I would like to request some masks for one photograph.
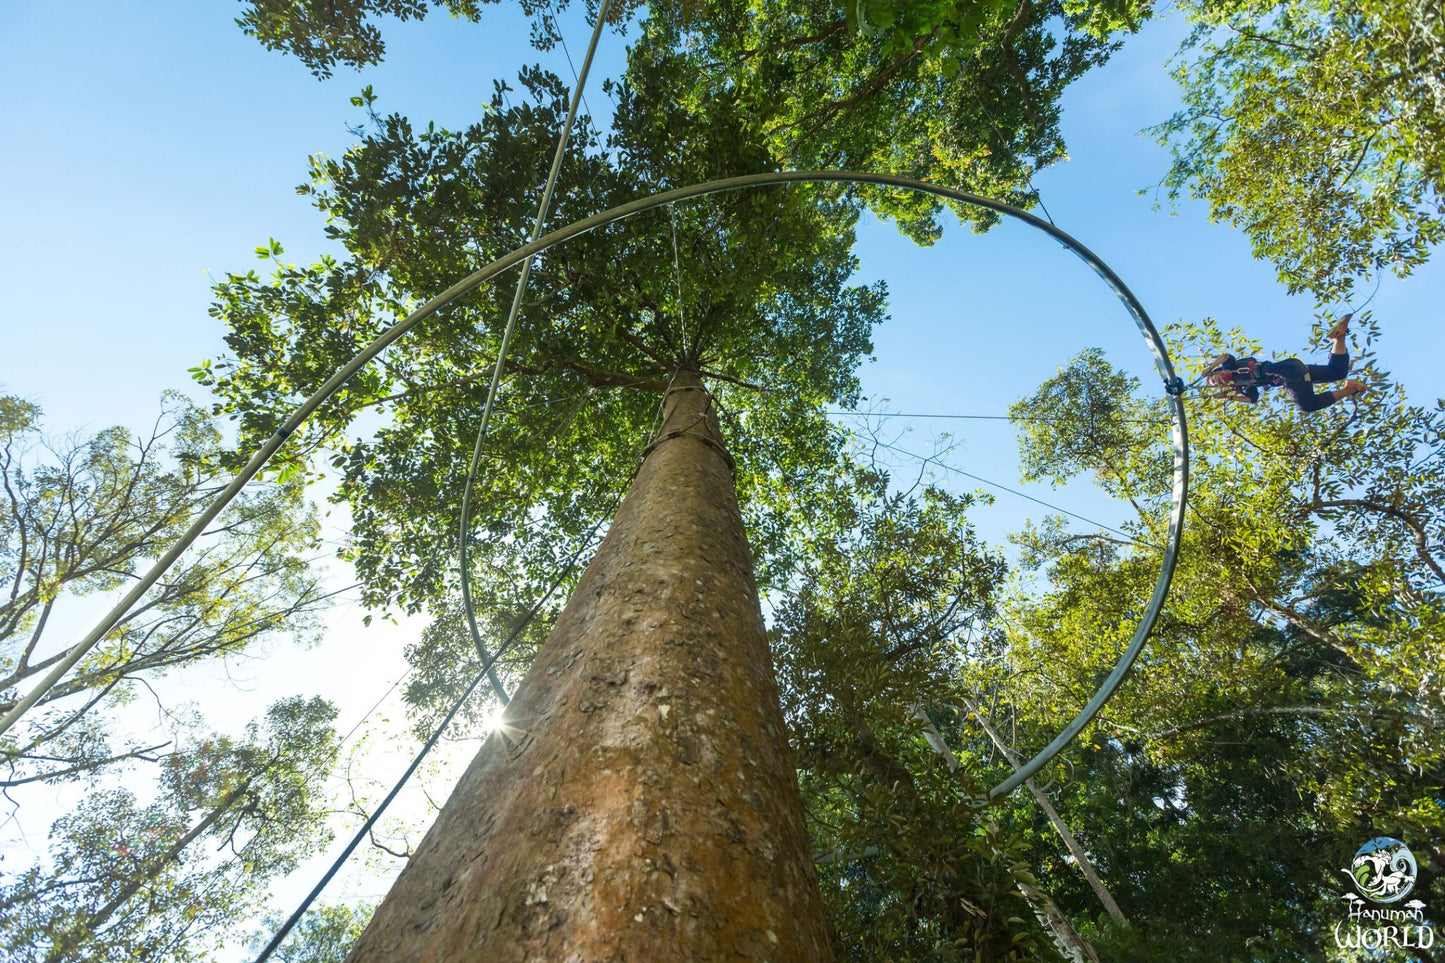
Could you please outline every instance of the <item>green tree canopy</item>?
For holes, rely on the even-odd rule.
[[[1119,34],[1132,31],[1151,13],[1149,4],[1131,0],[1021,0],[870,0],[866,3],[802,0],[759,6],[739,0],[703,3],[684,1],[649,5],[636,50],[657,46],[690,56],[688,81],[652,109],[692,111],[711,98],[735,99],[766,146],[773,164],[792,169],[835,167],[901,174],[975,192],[1027,208],[1036,201],[1031,175],[1066,156],[1058,125],[1060,96],[1068,85],[1112,54]],[[238,24],[270,48],[290,51],[323,77],[337,61],[357,66],[379,60],[384,48],[370,14],[423,17],[429,6],[424,0],[356,0],[340,5],[288,0],[256,0]],[[937,201],[910,193],[868,192],[868,202],[918,240],[936,239],[940,230]],[[546,50],[558,40],[556,24],[534,0],[523,0],[522,9],[534,16],[533,43]],[[475,0],[446,0],[452,14],[477,21],[483,13]],[[631,1],[614,5],[608,16],[622,24],[639,5]],[[986,228],[995,215],[965,208],[957,214]]]
[[[882,313],[882,287],[850,285],[853,207],[822,192],[796,189],[733,194],[618,224],[548,252],[534,271],[478,484],[475,516],[491,537],[477,549],[478,565],[513,582],[518,607],[526,607],[583,534],[606,516],[651,432],[662,392],[679,366],[713,374],[735,435],[744,500],[769,478],[829,462],[834,444],[821,408],[851,402],[857,390],[853,372]],[[233,356],[202,370],[251,440],[270,432],[288,409],[371,337],[433,291],[520,244],[532,211],[526,187],[541,181],[540,164],[558,127],[564,92],[554,76],[527,70],[528,101],[506,108],[500,89],[486,118],[464,131],[418,130],[401,117],[378,118],[359,145],[339,160],[315,162],[313,191],[349,256],[302,268],[280,264],[274,278],[232,274],[217,287],[216,313],[230,325]],[[354,518],[353,554],[372,602],[418,607],[446,596],[459,494],[511,290],[504,284],[476,293],[424,324],[326,406],[303,445],[329,444]],[[639,184],[657,188],[767,165],[766,154],[749,133],[736,100],[715,99],[691,112],[652,109],[685,76],[685,63],[658,49],[633,61],[637,78],[619,88],[615,128],[603,153],[573,149],[563,167],[556,217],[565,221],[636,196]],[[342,433],[361,411],[383,411],[382,426],[371,437],[345,441]]]
[[[274,704],[263,719],[249,724],[242,740],[216,735],[182,746],[163,760],[161,790],[150,803],[123,788],[93,793],[54,826],[49,866],[37,865],[0,889],[0,938],[8,959],[19,961],[205,960],[237,915],[261,906],[269,895],[269,881],[288,872],[330,838],[321,826],[325,811],[324,782],[336,753],[335,708],[323,699],[295,697]]]
[[[1416,406],[1365,356],[1373,395],[1310,417],[1286,409],[1287,401],[1228,408],[1201,398],[1191,425],[1192,477],[1188,527],[1168,606],[1130,680],[1086,732],[1069,768],[1063,809],[1090,847],[1136,932],[1114,932],[1101,943],[1126,959],[1314,958],[1339,914],[1340,874],[1358,845],[1385,828],[1420,845],[1422,899],[1436,900],[1442,866],[1432,843],[1444,814],[1438,792],[1445,756],[1445,720],[1440,713],[1442,545],[1440,440],[1445,408]],[[1123,527],[1138,540],[1132,544],[1069,532],[1059,523],[1037,527],[1022,538],[1029,557],[1047,568],[1047,592],[1010,602],[1008,660],[978,683],[1010,700],[1025,745],[1047,740],[1093,689],[1130,633],[1157,574],[1158,531],[1169,496],[1159,468],[1163,445],[1120,445],[1134,416],[1147,416],[1149,405],[1128,393],[1129,378],[1089,351],[1014,410],[1021,418],[1046,409],[1054,416],[1023,433],[1025,463],[1060,466],[1059,475],[1093,471],[1102,486],[1134,496],[1141,515]],[[1174,332],[1180,354],[1255,353],[1261,348],[1208,323]],[[1086,913],[1093,901],[1061,854],[1038,869],[1063,906]],[[1126,388],[1089,417],[1059,416],[1051,401],[1059,392],[1088,393],[1085,382]]]
[[[1173,152],[1174,161],[1163,182],[1172,197],[1184,193],[1207,200],[1213,217],[1233,224],[1249,236],[1256,256],[1274,263],[1291,292],[1310,291],[1323,300],[1346,298],[1356,278],[1391,271],[1403,275],[1428,258],[1431,248],[1445,239],[1445,82],[1445,10],[1428,0],[1197,0],[1182,6],[1196,27],[1176,58],[1176,75],[1183,88],[1184,108],[1154,130]]]
[[[980,785],[941,761],[923,736],[919,716],[930,710],[951,717],[960,701],[957,666],[990,646],[995,593],[1004,570],[1002,560],[981,545],[964,515],[973,500],[926,487],[890,492],[886,474],[856,469],[837,478],[832,491],[833,514],[812,519],[813,549],[800,566],[795,586],[776,606],[772,639],[790,729],[836,955],[841,959],[1037,959],[1046,951],[1023,920],[1031,915],[1013,874],[1026,873],[1011,838],[984,818]]]
[[[403,21],[424,19],[431,7],[444,7],[452,16],[475,20],[480,16],[481,3],[495,0],[393,0],[243,0],[244,12],[236,21],[246,35],[254,37],[268,49],[285,51],[302,61],[319,80],[329,77],[337,64],[359,69],[380,62],[386,52],[380,30],[372,20],[372,16],[391,16]]]

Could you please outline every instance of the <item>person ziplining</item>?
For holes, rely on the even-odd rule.
[[[1297,358],[1287,358],[1276,361],[1262,361],[1252,357],[1239,358],[1227,353],[1219,355],[1204,367],[1205,385],[1225,389],[1212,396],[1223,400],[1256,403],[1260,400],[1260,387],[1284,387],[1302,411],[1308,413],[1322,410],[1342,399],[1360,394],[1367,389],[1360,381],[1344,380],[1350,366],[1346,337],[1352,314],[1345,314],[1327,334],[1332,343],[1328,364],[1322,365],[1308,364]],[[1331,383],[1343,380],[1344,384],[1340,388],[1318,392],[1312,386],[1317,383]]]

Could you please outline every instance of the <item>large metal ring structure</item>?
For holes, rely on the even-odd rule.
[[[1084,245],[1046,221],[999,201],[895,175],[842,171],[796,171],[746,175],[699,183],[638,199],[558,229],[512,251],[456,283],[380,335],[341,368],[295,410],[188,529],[78,645],[0,721],[0,735],[10,728],[115,626],[260,470],[287,439],[350,377],[425,318],[531,256],[576,237],[628,217],[673,203],[736,190],[802,183],[867,184],[914,191],[1000,213],[1042,231],[1085,262],[1108,285],[1132,316],[1153,356],[1171,404],[1174,463],[1170,520],[1157,583],[1132,637],[1107,678],[1079,714],[1044,749],[989,792],[991,800],[1004,796],[1040,770],[1082,730],[1115,692],[1145,644],[1165,602],[1180,548],[1188,481],[1187,424],[1181,395],[1169,387],[1178,384],[1165,344],[1139,301],[1112,269]]]

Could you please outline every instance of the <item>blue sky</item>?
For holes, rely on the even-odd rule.
[[[538,60],[570,78],[565,61],[530,50],[526,27],[508,4],[488,8],[481,28],[435,16],[423,24],[384,24],[390,52],[382,67],[317,83],[298,62],[264,50],[233,25],[238,3],[174,0],[50,3],[15,0],[0,5],[0,141],[0,288],[0,387],[42,404],[51,431],[151,424],[163,389],[190,389],[186,369],[223,351],[221,326],[207,315],[209,276],[255,265],[252,249],[273,236],[286,246],[288,260],[306,261],[323,251],[320,217],[293,188],[305,180],[307,155],[344,151],[356,113],[348,98],[369,83],[380,96],[379,108],[454,126],[475,118],[495,78],[512,79],[518,66]],[[894,319],[875,336],[877,361],[864,372],[865,391],[905,412],[998,414],[1085,346],[1099,345],[1138,375],[1149,376],[1149,357],[1124,310],[1087,268],[1043,236],[1011,224],[980,237],[956,229],[932,249],[918,250],[886,225],[871,224],[861,232],[862,276],[889,281]],[[1315,306],[1288,296],[1235,231],[1208,222],[1200,205],[1186,202],[1175,217],[1137,194],[1162,175],[1167,155],[1139,130],[1169,116],[1176,96],[1162,64],[1182,30],[1166,18],[1130,41],[1109,66],[1078,83],[1064,99],[1064,128],[1072,159],[1039,175],[1038,182],[1052,219],[1103,257],[1136,293],[1158,325],[1213,315],[1283,350],[1305,351]],[[339,725],[347,729],[401,672],[400,648],[415,628],[359,630],[355,611],[341,610],[330,643],[313,653],[233,667],[196,686],[220,725],[241,723],[302,680],[348,702]],[[1386,329],[1380,355],[1418,401],[1445,395],[1437,320],[1445,279],[1437,263],[1404,282],[1387,279],[1371,305]],[[949,426],[960,444],[957,466],[1008,485],[1018,484],[1008,426],[981,422],[916,423],[907,443],[927,451],[927,435]],[[1029,503],[1002,494],[983,527],[995,537],[1039,512]],[[1085,485],[1038,495],[1106,521],[1111,507]],[[600,80],[622,63],[621,40],[608,33],[587,99],[601,112]],[[563,25],[575,56],[586,45],[587,29],[573,14]],[[375,763],[376,778],[389,780],[387,764]]]

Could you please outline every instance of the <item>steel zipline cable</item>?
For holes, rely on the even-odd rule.
[[[1121,529],[1105,524],[1003,484],[955,467],[943,461],[919,455],[899,446],[879,441],[879,447],[910,457],[1009,494],[1019,497],[1107,532],[1119,536],[1132,544],[1155,549],[1163,547],[1153,543],[1140,541]]]
[[[500,343],[473,450],[463,491],[458,524],[459,573],[463,607],[468,627],[480,659],[488,665],[487,676],[495,694],[504,706],[510,701],[501,681],[492,668],[476,619],[472,597],[467,552],[470,518],[471,496],[496,397],[499,390],[508,349],[515,330],[534,255],[529,255],[523,261]],[[550,208],[552,197],[590,69],[605,23],[610,0],[601,0],[594,27],[556,147],[530,235],[531,243],[537,241]]]
[[[1040,769],[1077,735],[1114,693],[1140,653],[1162,609],[1181,547],[1188,482],[1188,442],[1186,416],[1180,385],[1162,338],[1135,296],[1113,270],[1083,244],[1047,222],[1000,201],[891,174],[845,171],[784,171],[736,176],[686,186],[639,198],[552,231],[474,271],[386,330],[336,371],[282,423],[242,467],[236,476],[160,559],[69,653],[0,720],[0,735],[7,731],[112,629],[262,468],[296,430],[349,378],[421,322],[454,301],[529,258],[563,242],[624,219],[677,202],[731,191],[796,184],[867,184],[924,193],[943,200],[984,208],[1020,221],[1048,235],[1086,264],[1109,286],[1134,320],[1153,356],[1172,410],[1173,480],[1167,537],[1154,590],[1130,641],[1093,697],[1059,735],[1020,769],[989,792],[994,798],[1011,791]]]
[[[960,469],[941,461],[926,457],[898,446],[878,441],[879,446],[897,453],[935,465],[943,470],[962,476],[1003,492],[1016,496],[1126,539],[1129,543],[1157,549],[1161,547],[1157,544],[1139,541],[1120,529],[1103,523],[1004,484]],[[847,417],[891,417],[924,419],[975,420],[1006,422],[1020,420],[1008,415],[895,413],[891,412],[863,412],[843,410],[828,410],[824,414]],[[1065,419],[1030,418],[1022,420],[1037,422],[1065,421]],[[1146,423],[1163,424],[1162,420],[1149,419]]]

